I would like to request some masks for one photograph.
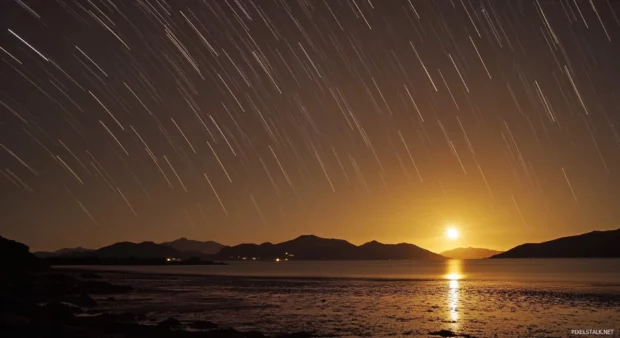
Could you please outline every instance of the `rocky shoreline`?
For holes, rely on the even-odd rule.
[[[48,267],[30,253],[28,247],[20,243],[0,237],[0,337],[36,338],[51,337],[75,338],[82,337],[109,338],[133,337],[166,338],[185,338],[212,337],[223,338],[268,337],[257,331],[244,332],[231,328],[223,328],[210,321],[182,322],[172,317],[154,324],[144,324],[150,319],[143,315],[129,312],[99,312],[97,301],[90,296],[112,298],[116,295],[134,292],[133,287],[113,284],[103,280],[101,276],[90,272],[78,272],[74,273],[60,272]],[[311,333],[300,332],[280,334],[276,337],[311,337]]]
[[[167,337],[267,337],[262,332],[243,332],[230,328],[221,328],[215,323],[208,321],[181,322],[174,318],[169,318],[154,325],[141,324],[149,319],[143,315],[126,312],[108,313],[97,311],[97,303],[90,295],[113,295],[132,292],[132,287],[112,284],[91,278],[100,278],[92,273],[84,273],[78,278],[64,274],[60,274],[52,271],[29,275],[27,280],[16,280],[10,285],[3,283],[0,295],[0,336],[13,337]],[[282,334],[277,337],[311,337],[309,333],[301,332],[290,334]]]

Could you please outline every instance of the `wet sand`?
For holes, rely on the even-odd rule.
[[[241,330],[254,330],[272,334],[283,332],[307,331],[319,336],[338,337],[361,336],[377,337],[394,336],[429,336],[430,332],[445,330],[465,336],[480,337],[568,337],[571,329],[617,329],[620,325],[620,286],[614,284],[535,282],[514,282],[462,280],[415,280],[260,277],[181,275],[97,271],[109,282],[132,285],[136,291],[113,298],[102,297],[97,300],[102,311],[128,311],[145,314],[152,321],[173,317],[182,321],[205,320]]]

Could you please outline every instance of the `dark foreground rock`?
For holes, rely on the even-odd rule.
[[[110,338],[114,337],[139,338],[263,338],[267,336],[260,332],[253,331],[249,332],[243,332],[231,328],[202,331],[187,331],[180,329],[173,329],[157,325],[145,325],[133,322],[110,321],[110,318],[104,318],[99,316],[91,317],[75,317],[71,320],[60,321],[56,318],[34,320],[30,318],[18,317],[4,317],[0,323],[0,336],[5,337],[21,337],[26,338],[87,337]],[[284,338],[302,338],[311,337],[310,333],[295,333],[277,336]]]
[[[74,315],[78,314],[82,312],[81,308],[75,305],[67,303],[59,302],[52,302],[41,306],[43,307],[40,312],[44,318],[45,317],[52,318],[56,320],[73,319]]]
[[[53,273],[44,272],[30,275],[26,278],[1,274],[0,281],[3,286],[0,290],[0,337],[49,338],[55,337],[136,338],[233,338],[266,337],[262,332],[244,332],[229,328],[221,328],[215,323],[208,321],[196,321],[184,323],[174,318],[169,318],[154,325],[146,325],[138,322],[145,320],[144,316],[129,312],[111,313],[96,313],[97,303],[84,290],[100,294],[111,294],[131,292],[131,288],[112,284],[103,281],[81,280],[70,276]],[[284,334],[278,337],[311,337],[306,333]]]
[[[193,321],[193,322],[189,324],[189,327],[193,329],[202,330],[218,328],[218,325],[212,322],[208,321]]]
[[[115,285],[104,281],[88,280],[80,283],[81,291],[91,294],[103,295],[124,293],[132,291],[133,288],[131,286],[119,285]]]
[[[119,313],[102,313],[94,316],[93,319],[101,323],[130,322],[134,322],[139,320],[143,320],[146,318],[142,315],[138,315],[130,312],[121,312]]]
[[[87,308],[92,308],[97,306],[97,302],[91,297],[87,294],[86,293],[82,293],[78,295],[69,295],[63,298],[62,300],[67,303],[73,304],[80,307]]]
[[[310,333],[306,332],[297,332],[295,333],[285,334],[277,337],[295,338],[309,338],[313,336]]]
[[[157,324],[157,327],[164,329],[168,329],[179,328],[182,326],[182,323],[176,319],[174,318],[169,318],[167,319],[162,321]]]
[[[86,279],[102,279],[102,276],[96,274],[91,272],[86,272],[81,274],[81,278]]]
[[[21,275],[35,271],[39,271],[47,266],[33,254],[29,252],[29,247],[22,243],[8,239],[0,236],[0,265],[3,272],[14,274],[19,274]]]
[[[446,337],[455,337],[470,338],[474,338],[473,336],[466,334],[458,334],[449,330],[443,330],[442,328],[442,330],[431,332],[429,332],[429,335],[435,336]]]

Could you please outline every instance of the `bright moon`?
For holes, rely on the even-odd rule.
[[[459,238],[459,231],[453,226],[451,226],[447,228],[446,233],[446,237],[450,240],[455,240]]]

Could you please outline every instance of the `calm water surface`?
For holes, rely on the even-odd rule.
[[[304,330],[326,337],[374,337],[399,336],[429,337],[428,333],[442,329],[478,337],[567,337],[570,329],[580,328],[607,329],[620,329],[620,259],[523,259],[519,260],[381,261],[344,261],[232,262],[227,266],[185,266],[87,267],[102,270],[124,270],[123,273],[101,272],[111,282],[130,284],[136,288],[136,292],[114,299],[98,298],[102,310],[143,312],[154,321],[173,316],[182,321],[201,319],[244,330],[257,330],[272,334]]]
[[[342,278],[387,279],[417,279],[426,280],[447,279],[470,280],[489,280],[513,282],[523,281],[546,282],[604,283],[620,285],[620,259],[486,259],[480,260],[415,261],[285,261],[281,262],[235,261],[223,266],[105,266],[85,267],[89,269],[114,270],[164,274],[222,275],[226,276]]]

